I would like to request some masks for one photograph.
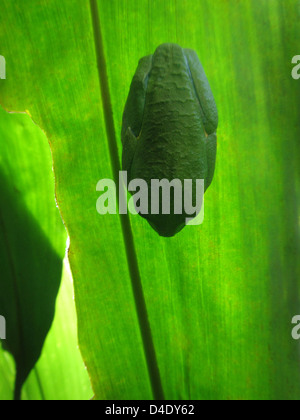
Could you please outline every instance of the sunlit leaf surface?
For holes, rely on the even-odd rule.
[[[12,354],[16,363],[15,399],[20,397],[21,387],[40,356],[44,341],[51,325],[54,315],[56,297],[59,289],[66,236],[55,202],[53,176],[50,150],[45,137],[39,128],[35,126],[27,115],[18,115],[8,114],[1,107],[0,112],[0,180],[1,196],[0,219],[0,263],[1,269],[0,292],[0,312],[6,321],[6,339],[2,343],[4,348]]]
[[[73,286],[68,269],[64,266],[61,288],[57,297],[55,318],[44,345],[41,357],[23,387],[22,399],[27,400],[89,400],[93,395],[88,374],[82,360],[77,342],[77,331],[75,307],[73,299]],[[13,360],[9,357],[9,353],[5,352],[0,348],[0,400],[8,400],[12,398],[13,393],[15,369]]]
[[[188,0],[114,0],[94,2],[48,1],[12,2],[5,0],[1,6],[0,27],[1,52],[8,62],[7,78],[0,86],[0,102],[8,109],[22,111],[29,110],[35,122],[44,129],[51,144],[57,188],[57,200],[71,239],[70,259],[75,288],[81,350],[89,371],[97,398],[150,399],[158,393],[145,337],[146,324],[139,314],[133,292],[138,275],[132,268],[136,256],[150,325],[150,331],[164,394],[167,399],[298,399],[300,394],[299,363],[299,344],[291,339],[291,319],[299,310],[299,118],[300,84],[291,78],[291,58],[298,53],[299,25],[299,1],[261,0],[228,1]],[[114,147],[121,156],[120,134],[122,114],[130,83],[139,59],[152,52],[163,42],[174,42],[197,51],[206,72],[216,100],[219,116],[217,169],[214,180],[206,195],[204,224],[199,227],[187,227],[173,239],[161,239],[140,216],[131,217],[131,231],[126,231],[118,215],[99,216],[96,211],[96,184],[100,178],[113,178]]]

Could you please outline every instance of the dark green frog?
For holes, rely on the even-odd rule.
[[[185,214],[184,205],[182,214],[175,214],[174,207],[174,199],[171,194],[170,214],[163,214],[160,207],[160,214],[151,214],[151,179],[165,179],[171,181],[175,179],[183,180],[188,179],[193,180],[192,195],[195,202],[196,186],[196,179],[204,179],[204,191],[208,188],[212,181],[215,167],[217,142],[216,137],[216,131],[218,123],[218,113],[212,92],[202,66],[195,51],[188,49],[184,49],[175,44],[163,44],[157,48],[154,54],[141,59],[133,79],[124,112],[122,130],[123,155],[122,162],[123,170],[128,172],[128,181],[135,179],[144,179],[149,187],[149,211],[141,216],[146,218],[154,229],[162,236],[172,236],[178,232],[185,226],[187,217],[196,217],[196,212],[193,216]]]

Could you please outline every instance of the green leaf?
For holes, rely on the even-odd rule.
[[[78,3],[34,0],[28,4],[5,1],[1,9],[0,26],[1,53],[7,60],[7,78],[0,86],[0,101],[6,108],[20,111],[28,109],[34,120],[44,129],[51,144],[57,188],[57,200],[71,239],[70,261],[74,279],[81,351],[89,371],[97,399],[150,399],[161,395],[160,382],[165,398],[173,399],[298,399],[300,392],[298,343],[291,340],[291,319],[299,310],[299,118],[300,84],[291,78],[291,59],[297,52],[299,1],[261,0],[229,1],[117,0],[97,2],[84,0]],[[122,113],[131,80],[139,58],[152,53],[162,42],[174,42],[197,51],[213,91],[220,116],[217,165],[214,181],[206,195],[204,224],[199,227],[187,227],[173,239],[159,238],[141,217],[121,218],[116,215],[99,216],[96,212],[96,186],[99,179],[116,177],[121,153],[120,133]]]
[[[93,395],[89,378],[81,357],[77,342],[77,331],[75,305],[73,299],[73,285],[69,270],[66,262],[64,266],[62,281],[56,304],[55,318],[44,345],[41,357],[32,371],[23,387],[22,396],[22,400],[89,400]],[[13,360],[9,357],[9,353],[2,351],[0,347],[0,400],[10,400],[13,395],[13,390],[15,370]]]
[[[13,355],[16,365],[15,398],[20,399],[22,386],[40,356],[44,341],[52,323],[54,315],[56,297],[59,289],[66,236],[55,202],[50,150],[45,137],[38,127],[31,128],[32,122],[27,115],[10,115],[0,108],[0,135],[1,139],[0,172],[1,197],[0,220],[0,262],[1,270],[0,293],[0,314],[6,319],[6,340],[2,340],[3,347]]]
[[[36,366],[35,371],[30,376],[24,387],[24,393],[26,393],[26,399],[65,400],[88,400],[92,398],[93,394],[88,374],[82,360],[77,341],[77,320],[73,295],[73,283],[67,261],[65,261],[61,288],[57,300],[55,318],[51,329],[48,335],[44,346],[42,355]]]

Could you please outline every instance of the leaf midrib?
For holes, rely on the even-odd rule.
[[[147,310],[141,279],[135,247],[129,217],[127,214],[120,214],[120,218],[124,243],[133,293],[138,319],[149,376],[154,399],[159,400],[164,400],[164,394],[152,335]],[[117,185],[119,184],[119,176],[120,166],[117,143],[114,124],[112,107],[107,73],[107,69],[104,51],[100,20],[97,0],[90,0],[90,5],[97,62],[100,90],[103,106],[103,110],[109,150],[114,179]]]

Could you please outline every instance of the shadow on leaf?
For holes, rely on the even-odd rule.
[[[6,341],[2,340],[3,347],[13,355],[16,363],[16,375],[14,396],[16,400],[20,399],[22,386],[40,356],[44,342],[53,321],[55,310],[55,303],[60,284],[62,269],[62,261],[52,247],[47,238],[36,221],[26,208],[23,202],[21,193],[12,184],[0,171],[0,265],[1,269],[0,282],[0,314],[6,318]]]

